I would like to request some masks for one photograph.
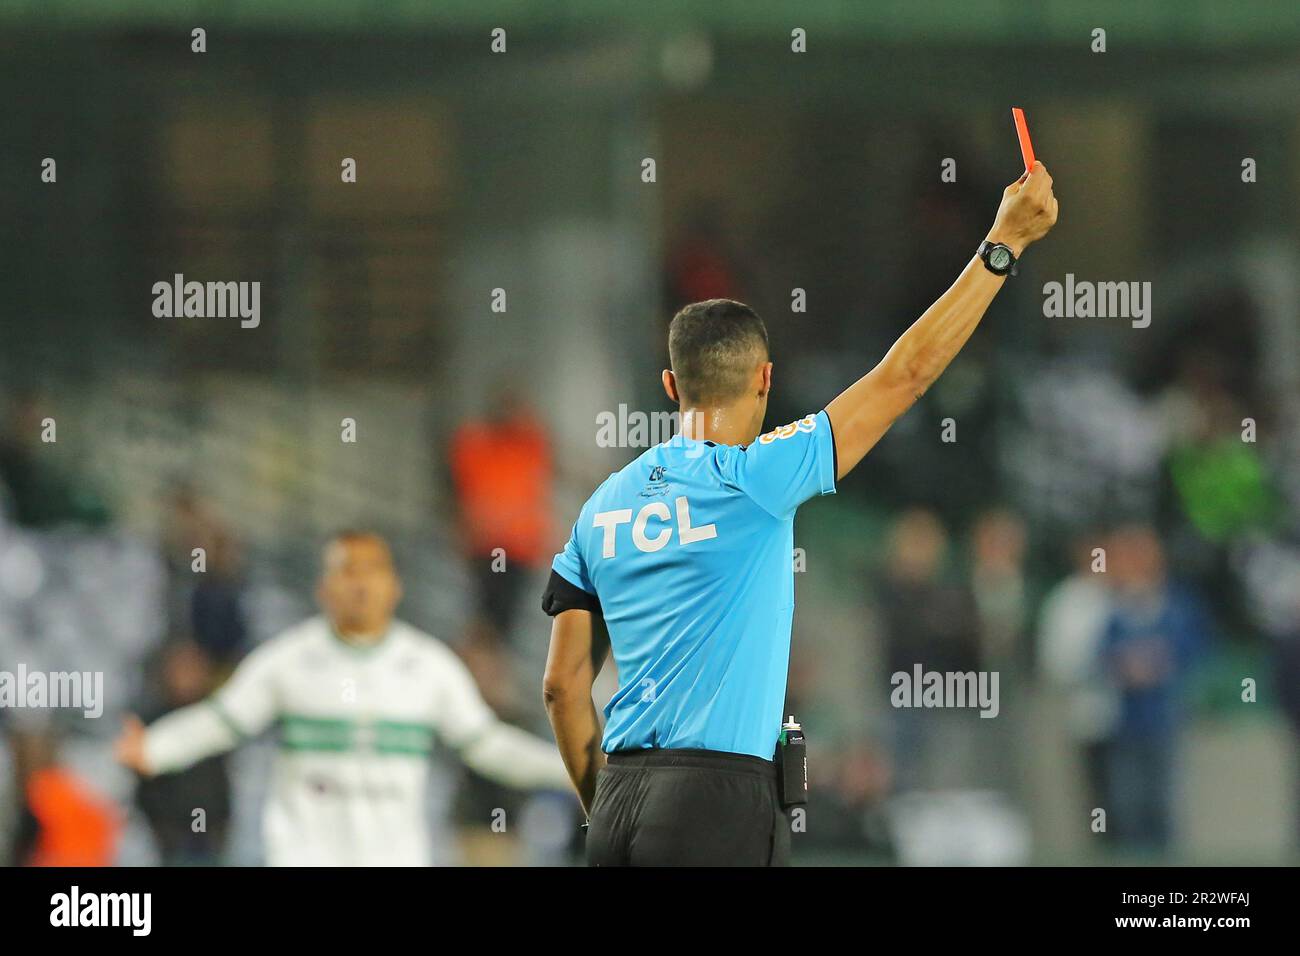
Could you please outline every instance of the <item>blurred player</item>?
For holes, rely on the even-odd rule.
[[[838,395],[823,411],[760,436],[773,378],[766,329],[751,308],[725,299],[687,305],[673,319],[669,334],[670,370],[663,371],[664,390],[680,409],[680,435],[647,451],[603,483],[582,509],[567,547],[557,556],[542,607],[554,618],[543,692],[555,735],[590,819],[586,856],[595,865],[766,865],[786,863],[790,840],[778,796],[774,756],[781,733],[793,611],[793,520],[797,508],[814,495],[831,493],[903,413],[928,389],[970,337],[1024,248],[1047,233],[1058,215],[1050,177],[1040,162],[1004,192],[994,225],[953,285],[903,334],[877,366]],[[603,738],[591,698],[592,682],[611,646],[620,684],[609,704]]]
[[[512,786],[569,789],[564,768],[554,746],[498,720],[483,701],[471,675],[454,652],[439,641],[392,617],[402,590],[387,543],[375,533],[351,532],[337,535],[326,547],[318,595],[325,616],[309,619],[256,648],[212,697],[167,715],[146,729],[135,717],[129,718],[116,746],[119,761],[145,775],[180,770],[279,724],[282,737],[263,823],[266,860],[271,865],[429,865],[432,856],[425,795],[434,737],[453,748],[466,764],[482,774]]]

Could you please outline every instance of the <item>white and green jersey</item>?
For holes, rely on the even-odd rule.
[[[344,642],[323,617],[307,620],[259,646],[240,664],[226,684],[206,700],[163,717],[146,731],[145,756],[155,773],[179,770],[278,725],[280,746],[263,822],[266,860],[271,865],[428,865],[432,858],[425,796],[430,754],[436,739],[448,746],[477,771],[512,786],[569,789],[568,779],[555,746],[499,721],[484,702],[467,668],[450,648],[430,636],[396,620],[378,643],[363,647]]]

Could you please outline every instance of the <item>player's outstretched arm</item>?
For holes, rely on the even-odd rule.
[[[118,762],[146,777],[183,770],[203,759],[233,749],[242,739],[206,700],[183,708],[167,715],[147,728],[135,715],[128,715],[113,749]]]
[[[231,750],[244,740],[262,733],[277,717],[275,686],[276,674],[282,666],[274,639],[252,651],[237,667],[224,686],[207,699],[173,711],[146,727],[135,716],[128,716],[114,749],[118,762],[145,776],[180,771],[208,757]]]
[[[440,686],[434,702],[434,726],[440,737],[457,753],[464,764],[486,778],[513,788],[568,790],[569,781],[565,767],[554,745],[522,729],[503,722],[484,700],[474,677],[462,659],[444,646],[437,659]]]
[[[559,749],[585,813],[589,814],[594,799],[597,773],[605,762],[601,748],[601,728],[592,697],[592,687],[609,650],[609,639],[602,616],[587,610],[569,609],[554,616],[551,639],[543,684],[543,698]]]
[[[1006,279],[987,270],[979,257],[973,257],[951,287],[901,336],[877,366],[834,399],[826,408],[833,429],[838,466],[837,481],[853,469],[891,426],[941,374],[969,338]],[[1036,161],[1031,172],[1006,188],[988,240],[1007,244],[1018,258],[1026,246],[1043,237],[1056,222],[1058,206],[1052,191],[1052,180],[1042,163]]]
[[[570,782],[565,767],[552,744],[515,726],[497,720],[460,750],[460,757],[465,764],[486,778],[514,788],[567,790]]]

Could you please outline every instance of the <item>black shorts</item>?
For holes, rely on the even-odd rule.
[[[786,814],[779,805],[775,764],[757,757],[703,750],[677,749],[652,749],[611,753],[599,774],[586,842],[587,863],[592,866],[783,866],[789,864],[790,830]]]

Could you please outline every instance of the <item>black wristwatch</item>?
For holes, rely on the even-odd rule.
[[[977,254],[989,271],[996,275],[1003,276],[1017,274],[1017,260],[1010,247],[1004,244],[992,242],[986,239],[978,247]]]

